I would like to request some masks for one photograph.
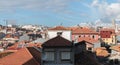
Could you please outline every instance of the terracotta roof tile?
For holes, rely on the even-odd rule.
[[[17,47],[20,45],[18,44],[23,44],[24,46],[25,42],[18,42],[20,43],[15,43],[14,45],[7,48],[7,50],[16,50],[27,47],[37,47],[41,48],[41,43],[27,43],[27,46],[21,47],[22,48]]]
[[[90,33],[95,34],[100,34],[94,30],[91,29],[87,27],[72,27],[69,29],[71,29],[73,34],[92,34]]]
[[[115,30],[113,29],[107,28],[103,28],[99,30],[102,31],[112,31],[110,32],[115,33]]]
[[[41,51],[37,49],[40,49],[41,48],[35,49],[37,48],[31,47],[27,47],[27,48],[32,55],[35,59],[37,62],[41,63]]]
[[[40,65],[33,57],[30,53],[27,48],[22,48],[24,49],[21,49],[16,52],[5,57],[1,59],[0,60],[0,64],[7,65],[24,65],[22,64],[29,65]]]
[[[90,38],[92,37],[80,37],[79,39],[78,37],[78,42],[85,40],[86,41],[92,43],[99,42],[99,40],[95,39]]]
[[[98,48],[94,48],[94,52],[95,51],[97,56],[104,57],[108,56],[109,54],[105,47],[100,47]]]
[[[28,47],[40,47],[41,49],[41,44],[39,43],[28,43]]]
[[[68,28],[61,26],[56,26],[56,27],[48,29],[49,30],[70,30]]]
[[[114,46],[110,47],[110,49],[120,52],[120,45],[116,45],[118,46]]]
[[[57,46],[59,47],[64,46],[68,46],[66,47],[71,46],[72,46],[72,42],[60,36],[58,36],[56,37],[51,39],[47,41],[42,44],[43,48],[45,46],[50,47],[50,46],[54,47]]]

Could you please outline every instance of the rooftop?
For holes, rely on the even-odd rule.
[[[85,34],[92,34],[90,33],[94,34],[98,34],[98,32],[96,32],[96,31],[91,29],[87,27],[71,27],[68,29],[71,29],[73,34],[82,34],[80,33]]]
[[[67,27],[59,26],[57,26],[53,28],[49,28],[48,30],[70,30],[66,28]]]
[[[120,45],[116,45],[118,46],[114,46],[110,47],[110,49],[120,52]]]
[[[96,56],[103,57],[107,57],[109,54],[105,47],[97,47],[99,48],[94,48],[95,53],[96,51]]]
[[[112,31],[110,32],[115,33],[115,30],[110,28],[103,28],[99,30],[102,31]]]
[[[39,62],[36,61],[36,60],[32,55],[27,48],[22,48],[24,49],[21,49],[16,52],[5,57],[0,59],[0,64],[3,65],[40,65]]]
[[[95,43],[100,41],[96,39],[92,39],[91,37],[81,37],[79,38],[78,39],[79,43],[80,42],[84,40],[90,43]]]
[[[63,46],[68,47],[72,46],[72,42],[60,36],[58,36],[56,37],[51,39],[47,41],[42,44],[43,48],[44,46],[47,47],[57,47],[55,46],[60,47],[65,47]]]

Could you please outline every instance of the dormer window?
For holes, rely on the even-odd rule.
[[[61,61],[70,61],[71,57],[70,51],[62,51],[61,54]]]
[[[57,35],[60,36],[62,35],[62,32],[57,32]]]
[[[52,51],[46,51],[45,54],[45,61],[49,61],[48,62],[56,60],[53,58],[55,58],[54,56],[54,52]]]

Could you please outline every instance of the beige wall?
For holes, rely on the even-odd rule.
[[[111,44],[115,44],[116,43],[116,39],[115,36],[111,36],[110,38],[102,38],[102,40],[106,43]]]

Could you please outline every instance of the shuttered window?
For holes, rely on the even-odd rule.
[[[54,60],[55,56],[54,52],[45,52],[45,60],[48,61],[54,61],[55,59]]]
[[[70,52],[61,52],[61,60],[64,61],[70,61]]]

